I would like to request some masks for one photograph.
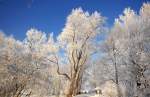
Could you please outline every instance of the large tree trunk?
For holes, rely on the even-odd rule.
[[[81,87],[82,73],[83,71],[79,69],[77,72],[75,72],[71,80],[70,81],[70,85],[69,85],[67,97],[72,97],[76,95],[80,92]]]

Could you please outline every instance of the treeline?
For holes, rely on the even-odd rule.
[[[105,92],[105,96],[114,97],[114,95],[109,95],[107,90],[110,90],[110,86],[103,88],[103,84],[110,82],[116,86],[114,94],[118,97],[131,97],[135,96],[142,97],[150,97],[150,29],[150,3],[144,3],[139,12],[136,12],[130,8],[126,8],[123,13],[119,18],[115,19],[114,25],[110,28],[106,26],[106,17],[101,16],[101,14],[96,11],[94,13],[90,13],[82,10],[82,8],[73,9],[69,16],[67,18],[65,26],[58,36],[54,39],[53,33],[46,34],[46,33],[33,28],[27,31],[26,37],[23,41],[17,40],[11,36],[6,36],[2,31],[0,34],[0,97],[44,97],[54,95],[64,95],[67,97],[72,97],[81,93],[84,91],[89,91],[99,87],[102,94]]]

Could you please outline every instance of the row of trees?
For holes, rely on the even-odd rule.
[[[87,89],[86,83],[88,83],[88,87],[93,88],[100,87],[105,81],[109,80],[113,80],[117,85],[118,97],[132,97],[134,96],[145,97],[145,95],[149,95],[150,87],[150,69],[150,11],[150,3],[144,3],[139,12],[137,13],[129,8],[125,9],[123,15],[121,15],[116,19],[112,28],[106,28],[105,23],[106,18],[102,16],[97,11],[91,14],[88,12],[84,12],[81,8],[73,9],[71,13],[67,18],[65,26],[60,34],[54,40],[53,33],[47,34],[36,29],[32,29],[28,30],[26,34],[26,38],[22,41],[16,40],[11,36],[7,36],[0,32],[0,94],[3,97],[19,97],[24,96],[28,97],[36,94],[39,96],[54,95],[58,95],[62,93],[69,97],[79,94],[83,89]],[[106,37],[102,40],[101,37]]]

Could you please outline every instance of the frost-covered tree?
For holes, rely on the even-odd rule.
[[[111,47],[111,45],[114,45],[115,49],[114,50],[116,53],[117,54],[116,59],[117,68],[119,68],[115,70],[119,70],[117,74],[118,76],[119,77],[115,80],[119,80],[115,82],[119,82],[125,84],[126,90],[126,94],[128,94],[128,96],[139,95],[137,96],[143,97],[145,94],[146,96],[145,91],[148,91],[149,83],[146,76],[145,77],[144,73],[149,67],[149,61],[147,60],[149,57],[149,42],[148,44],[149,38],[149,27],[150,29],[149,22],[149,12],[147,11],[149,8],[149,3],[145,4],[144,4],[140,11],[139,15],[129,8],[125,9],[124,14],[122,15],[117,19],[116,20],[114,26],[111,31],[111,33],[109,37],[112,39],[108,45],[108,47]],[[113,48],[109,49],[112,50],[113,50]]]
[[[88,12],[84,12],[81,8],[76,8],[78,9],[74,9],[71,14],[67,17],[67,21],[63,30],[59,36],[58,35],[58,40],[61,46],[61,49],[66,58],[64,59],[64,63],[68,65],[66,69],[69,69],[68,73],[63,73],[63,75],[65,75],[69,82],[67,97],[72,97],[72,95],[76,95],[79,93],[81,86],[82,82],[82,78],[85,65],[87,61],[90,57],[95,51],[95,45],[94,41],[96,36],[99,34],[102,29],[102,26],[104,22],[104,18],[97,12],[90,14]],[[59,70],[59,66],[58,67],[58,74],[62,74]],[[60,65],[58,63],[59,59],[57,62],[57,65]]]
[[[21,97],[22,95],[30,95],[30,92],[29,94],[26,92],[28,94],[23,94],[27,89],[26,84],[27,86],[27,80],[26,82],[27,77],[25,76],[25,72],[21,71],[23,70],[24,62],[24,55],[23,50],[24,52],[23,43],[22,45],[21,41],[17,41],[12,37],[7,37],[3,34],[1,32],[0,37],[1,42],[0,45],[0,68],[1,66],[0,73],[0,96],[5,97],[13,97],[18,96],[16,97]]]
[[[3,95],[9,96],[11,95],[13,96],[16,95],[21,96],[20,92],[22,92],[25,90],[29,91],[27,92],[32,92],[32,94],[43,95],[47,95],[49,91],[46,89],[50,86],[51,86],[49,82],[50,79],[49,78],[52,68],[51,64],[49,62],[48,58],[52,58],[52,54],[56,52],[57,51],[56,46],[54,43],[52,34],[47,37],[45,33],[42,32],[35,29],[31,29],[27,31],[27,36],[24,41],[20,41],[16,40],[11,36],[12,37],[8,37],[1,33],[0,36],[0,65],[1,69],[0,70],[1,74],[0,86],[2,87],[0,93],[1,91],[1,96],[5,96]],[[13,91],[17,89],[20,91]],[[37,88],[37,87],[42,87],[38,89]],[[12,91],[14,94],[12,95]],[[54,88],[50,89],[53,90],[53,89]]]
[[[25,40],[24,41],[24,45],[26,48],[27,53],[28,57],[28,61],[30,62],[30,68],[33,68],[32,72],[31,70],[31,75],[34,76],[35,82],[32,81],[32,83],[35,85],[31,87],[33,87],[35,91],[35,94],[45,95],[49,94],[53,94],[52,92],[55,88],[57,86],[52,87],[53,85],[54,82],[53,82],[56,77],[56,74],[52,71],[54,71],[55,67],[52,66],[54,65],[50,63],[50,60],[53,60],[55,58],[54,56],[57,52],[58,51],[57,44],[55,44],[52,33],[48,35],[47,35],[43,32],[33,28],[29,30],[28,30],[26,34],[27,36]],[[37,87],[41,87],[41,88],[37,89]],[[41,91],[41,89],[42,87],[43,91]],[[50,88],[51,86],[51,89],[48,88]],[[37,84],[34,84],[35,83]],[[47,87],[44,87],[45,86]],[[41,93],[43,94],[40,94]]]

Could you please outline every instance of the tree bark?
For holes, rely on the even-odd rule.
[[[82,70],[81,69],[77,69],[79,70],[73,74],[73,77],[70,81],[70,85],[69,85],[67,97],[72,97],[76,95],[80,92],[81,86],[82,74]]]

